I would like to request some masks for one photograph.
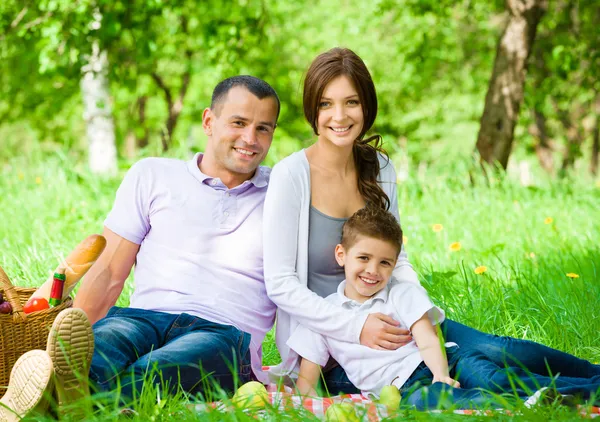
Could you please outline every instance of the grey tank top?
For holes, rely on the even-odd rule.
[[[347,218],[336,218],[325,215],[311,206],[309,217],[308,256],[308,288],[323,298],[337,291],[338,284],[342,282],[345,277],[343,267],[339,266],[335,258],[335,246],[341,241],[342,227]]]

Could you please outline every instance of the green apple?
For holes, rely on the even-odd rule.
[[[344,402],[342,403],[335,403],[330,406],[327,410],[325,414],[325,420],[328,422],[360,422],[360,419],[356,413],[354,407],[351,403]]]
[[[265,387],[262,383],[255,381],[251,381],[240,386],[234,395],[232,401],[235,406],[242,409],[263,409],[269,402],[269,396]]]
[[[399,391],[396,386],[390,385],[385,385],[381,390],[380,394],[379,403],[385,405],[389,410],[393,411],[397,411],[400,405],[401,399],[401,395]]]

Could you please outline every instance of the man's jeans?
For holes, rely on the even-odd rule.
[[[105,318],[94,324],[95,348],[89,377],[101,391],[114,391],[120,387],[122,397],[129,399],[139,397],[145,381],[168,384],[168,392],[175,392],[179,387],[189,393],[209,394],[215,383],[225,390],[233,391],[236,377],[241,383],[251,380],[251,370],[249,346],[250,334],[243,332],[232,326],[219,324],[186,314],[172,314],[133,308],[112,307]]]
[[[446,319],[441,325],[446,341],[457,343],[463,352],[481,352],[490,360],[499,366],[505,367],[507,362],[509,366],[526,367],[529,372],[546,376],[556,376],[559,372],[561,377],[586,378],[600,375],[600,365],[595,365],[589,362],[571,355],[545,346],[535,342],[487,334],[451,320]],[[332,396],[341,392],[350,394],[360,392],[348,379],[343,369],[338,366],[324,374],[327,389]],[[563,393],[568,394],[568,390],[563,390]]]
[[[588,378],[577,378],[560,376],[556,378],[531,373],[519,367],[506,367],[497,364],[481,353],[476,351],[466,351],[458,347],[447,348],[447,354],[451,377],[460,382],[462,388],[454,388],[446,384],[441,383],[431,384],[433,377],[432,373],[423,362],[400,389],[404,399],[404,403],[416,407],[419,411],[434,408],[479,408],[487,406],[493,408],[504,407],[503,403],[508,399],[518,398],[524,400],[531,396],[536,391],[543,387],[555,388],[558,393],[577,395],[582,399],[586,400],[600,391],[600,375],[593,376]]]

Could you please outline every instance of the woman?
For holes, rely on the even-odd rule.
[[[358,316],[327,303],[323,298],[334,292],[344,277],[343,269],[335,263],[333,251],[341,236],[341,227],[346,219],[368,203],[388,208],[399,220],[395,170],[380,147],[381,139],[378,135],[364,137],[375,121],[377,110],[376,91],[370,75],[363,61],[352,50],[335,48],[318,56],[309,67],[304,83],[304,114],[318,138],[313,145],[288,157],[277,164],[272,170],[264,211],[264,267],[266,288],[270,298],[278,307],[276,341],[283,362],[272,370],[272,376],[293,376],[297,371],[298,356],[286,346],[286,342],[299,323],[323,335],[350,342],[360,343],[372,348],[395,349],[410,341],[409,333],[396,327],[397,322],[382,314]],[[448,341],[483,352],[491,359],[502,366],[507,359],[543,375],[560,373],[565,376],[586,377],[600,374],[600,366],[533,342],[485,334],[447,319],[442,326]],[[333,362],[324,371],[326,386],[330,394],[357,392],[338,365]],[[395,279],[420,284],[403,248],[393,273]]]

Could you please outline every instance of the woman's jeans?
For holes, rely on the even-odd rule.
[[[132,399],[139,396],[145,383],[161,384],[161,391],[176,392],[179,387],[189,393],[210,394],[215,384],[226,391],[233,391],[236,379],[243,383],[251,380],[251,370],[249,346],[250,334],[243,332],[232,326],[219,324],[186,314],[172,314],[133,308],[112,307],[105,318],[94,324],[95,348],[90,371],[90,379],[100,391],[114,391],[120,388],[121,396],[126,399]]]
[[[461,388],[454,388],[446,384],[440,383],[431,384],[434,377],[428,367],[423,363],[416,369],[401,389],[404,403],[422,410],[434,408],[463,408],[504,407],[507,399],[520,399],[524,400],[531,396],[542,387],[554,388],[558,393],[576,395],[580,398],[586,400],[600,392],[600,375],[593,376],[588,378],[577,378],[562,376],[554,378],[529,372],[520,367],[510,367],[497,364],[481,353],[476,351],[466,351],[459,347],[447,348],[447,355],[451,377],[460,382]]]
[[[600,365],[596,365],[568,354],[531,341],[487,334],[451,320],[446,319],[441,325],[446,341],[457,343],[463,353],[480,352],[492,362],[501,367],[509,366],[525,368],[532,373],[547,376],[555,376],[560,373],[561,377],[584,378],[589,378],[600,375]],[[360,392],[348,379],[342,368],[338,366],[324,374],[327,389],[332,396],[342,392],[350,394]],[[569,393],[568,389],[563,391],[565,394]]]

